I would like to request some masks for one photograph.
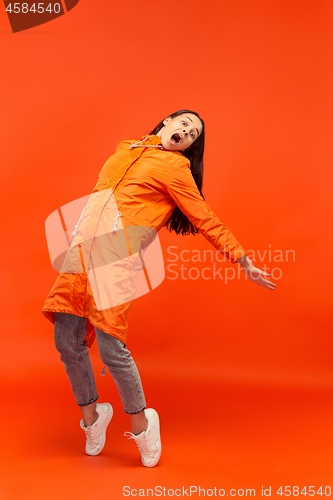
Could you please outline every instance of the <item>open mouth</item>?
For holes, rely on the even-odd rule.
[[[182,138],[182,137],[179,133],[175,133],[171,136],[170,141],[173,144],[179,144],[181,142]]]

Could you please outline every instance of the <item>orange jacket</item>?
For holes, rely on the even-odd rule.
[[[115,153],[105,163],[99,174],[99,178],[80,220],[65,261],[45,302],[42,311],[46,318],[54,323],[54,312],[64,312],[86,317],[87,332],[85,340],[87,347],[91,346],[95,337],[94,327],[114,336],[126,344],[128,325],[128,313],[134,299],[103,309],[97,305],[92,289],[95,285],[86,269],[92,245],[99,231],[103,233],[102,227],[125,229],[130,226],[140,226],[158,232],[163,226],[172,213],[176,204],[191,222],[216,249],[222,251],[233,264],[240,257],[246,254],[245,250],[202,198],[191,173],[189,160],[179,152],[163,150],[159,136],[154,135],[146,135],[141,138],[141,142],[126,140],[120,142]]]

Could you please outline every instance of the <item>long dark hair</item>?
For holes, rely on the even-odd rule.
[[[201,196],[205,200],[202,190],[204,165],[203,167],[203,158],[205,142],[205,123],[198,113],[187,109],[183,110],[179,110],[169,115],[172,118],[185,113],[190,113],[196,115],[200,120],[202,124],[202,131],[198,138],[194,142],[189,149],[184,152],[180,151],[190,162],[190,169]],[[190,234],[196,235],[199,231],[183,213],[177,205],[176,205],[171,215],[164,225],[171,232],[172,230],[179,234],[185,235]],[[155,135],[164,127],[163,120],[150,132],[151,135]]]

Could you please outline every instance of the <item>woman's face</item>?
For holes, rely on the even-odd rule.
[[[202,127],[201,120],[195,115],[191,113],[185,113],[173,118],[167,117],[163,122],[164,126],[162,128],[156,135],[161,138],[161,143],[164,149],[174,151],[184,151],[192,145],[202,132]]]

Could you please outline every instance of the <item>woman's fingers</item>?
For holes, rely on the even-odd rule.
[[[264,282],[263,285],[264,286],[267,288],[274,290],[277,285],[274,283],[267,280],[263,280],[265,279],[261,280]]]
[[[264,286],[270,289],[273,289],[274,290],[277,285],[274,283],[268,280],[266,280],[263,278],[261,278],[261,281]]]
[[[249,278],[253,281],[260,286],[263,286],[269,289],[273,290],[278,286],[274,283],[270,281],[265,279],[263,276],[270,276],[273,274],[264,271],[257,268],[254,268],[249,271]]]
[[[256,268],[256,271],[263,275],[268,276],[272,275],[271,274],[271,273],[266,272],[260,269]]]

